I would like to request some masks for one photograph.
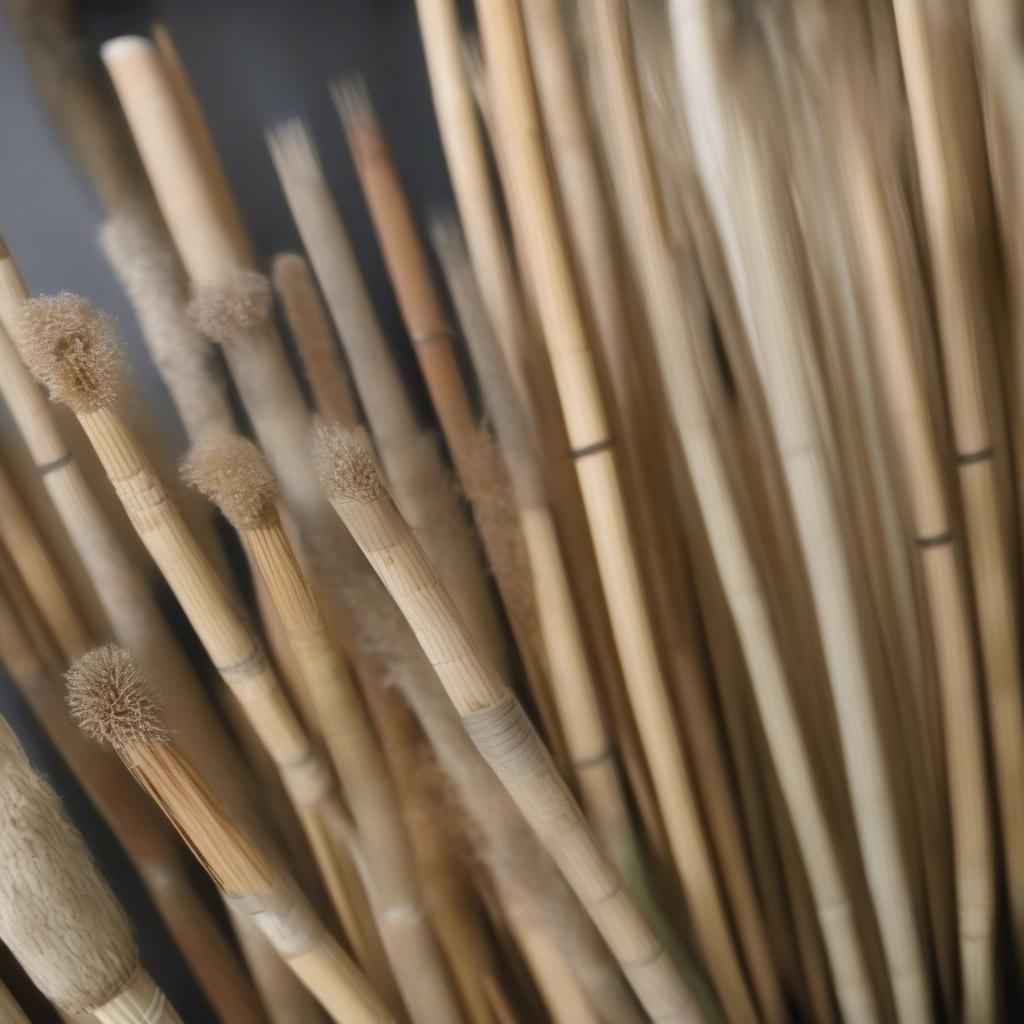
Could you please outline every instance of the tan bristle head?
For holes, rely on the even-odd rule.
[[[188,309],[189,314],[198,329],[212,340],[223,342],[246,341],[251,334],[264,330],[272,313],[272,292],[270,282],[263,274],[243,269],[233,269],[216,281],[195,287]]]
[[[277,486],[264,455],[254,443],[238,435],[213,436],[194,445],[182,463],[181,472],[184,479],[217,505],[231,524],[240,531],[255,529],[270,524],[277,520],[276,508]]]
[[[74,662],[66,673],[68,702],[73,715],[84,732],[98,741],[124,750],[138,743],[149,745],[167,742],[169,734],[163,722],[159,705],[149,692],[145,680],[128,652],[112,644],[107,644],[83,655]]]
[[[343,501],[374,501],[386,495],[386,489],[381,480],[367,433],[363,428],[348,430],[318,419],[314,427],[314,457],[319,476],[329,499]]]
[[[138,967],[138,958],[129,922],[92,860],[81,836],[75,829],[50,785],[33,770],[11,728],[0,718],[0,941],[7,945],[42,993],[61,1009],[81,1016],[111,1000],[126,984]]]
[[[24,361],[36,379],[46,386],[53,400],[67,405],[77,413],[88,413],[113,404],[116,400],[122,368],[122,356],[115,324],[110,316],[98,310],[85,298],[68,292],[62,292],[54,296],[42,296],[25,301],[18,318],[17,334]]]

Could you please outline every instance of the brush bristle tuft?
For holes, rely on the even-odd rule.
[[[197,328],[207,337],[220,342],[246,341],[250,335],[266,328],[272,312],[272,288],[266,276],[257,272],[235,268],[216,281],[195,287],[188,309],[189,314]]]
[[[277,486],[264,455],[253,442],[238,435],[213,436],[194,445],[182,463],[181,472],[184,480],[214,502],[232,525],[241,532],[269,525],[278,519],[276,508]]]
[[[314,457],[319,476],[330,500],[374,501],[383,497],[387,492],[381,480],[374,455],[366,431],[362,428],[347,430],[319,419],[314,426]]]
[[[169,734],[163,722],[159,704],[150,694],[143,676],[128,652],[112,644],[107,644],[83,655],[74,662],[66,673],[68,702],[73,715],[84,732],[97,741],[121,749],[140,743],[150,745],[167,742]]]
[[[122,356],[114,319],[97,309],[85,298],[68,292],[62,292],[54,296],[42,296],[25,301],[18,318],[18,338],[23,358],[35,378],[46,386],[52,399],[68,406],[77,413],[90,413],[116,402],[122,367]]]

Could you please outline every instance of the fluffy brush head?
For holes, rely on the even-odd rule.
[[[144,678],[128,652],[111,643],[93,650],[77,659],[66,673],[68,702],[73,715],[84,732],[97,741],[122,750],[139,743],[150,745],[167,742],[169,734],[163,722],[159,703],[149,694]]]
[[[0,718],[0,940],[10,948],[40,990],[59,1007],[74,1014],[84,1014],[108,1002],[123,988],[139,965],[129,922],[96,868],[85,845],[49,784],[33,770],[10,727]]]
[[[46,386],[53,400],[67,405],[77,413],[88,413],[113,404],[116,400],[122,368],[122,356],[115,324],[110,316],[98,310],[85,298],[68,292],[62,292],[54,296],[41,296],[24,302],[18,318],[18,337],[23,358],[35,378]]]
[[[363,428],[348,430],[318,419],[314,426],[314,458],[318,474],[329,499],[333,501],[354,501],[367,502],[379,499],[387,493],[381,479],[367,433]]]
[[[272,309],[272,292],[270,282],[263,274],[238,268],[230,271],[216,281],[195,287],[188,309],[189,315],[198,329],[209,338],[222,342],[244,340],[253,333],[265,329],[270,318]]]
[[[240,531],[254,529],[274,523],[277,518],[276,506],[277,486],[264,455],[253,442],[238,435],[213,436],[194,445],[182,463],[181,472],[184,479],[217,505],[231,524]]]

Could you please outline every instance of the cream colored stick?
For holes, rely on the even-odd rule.
[[[0,1024],[30,1024],[27,1017],[14,997],[6,986],[0,983]]]
[[[829,485],[827,456],[816,423],[804,353],[811,351],[808,299],[800,290],[794,215],[785,203],[784,167],[770,140],[754,133],[755,103],[771,104],[747,81],[733,77],[724,85],[723,69],[715,64],[722,52],[716,28],[719,14],[711,4],[674,0],[671,9],[681,87],[697,149],[712,147],[706,166],[717,167],[715,180],[704,179],[704,187],[726,197],[733,219],[719,222],[722,228],[742,228],[727,249],[731,270],[752,309],[752,343],[809,577],[840,733],[842,754],[853,802],[858,835],[900,1018],[910,1024],[932,1020],[933,1011],[922,940],[914,914],[912,881],[907,870],[877,714],[872,698],[865,639],[835,498]],[[716,134],[718,117],[733,128],[720,137]],[[769,85],[754,78],[761,89]]]
[[[0,936],[38,987],[53,1003],[72,1013],[90,1013],[103,1024],[181,1024],[179,1015],[140,964],[129,921],[92,861],[83,840],[71,824],[50,785],[32,769],[10,725],[0,719],[0,817],[5,825],[0,831]]]
[[[498,776],[591,915],[648,1013],[656,1020],[696,1021],[700,1013],[658,938],[626,892],[607,855],[602,853],[569,791],[519,703],[492,668],[483,662],[451,601],[381,481],[364,433],[351,434],[325,426],[317,434],[318,459],[328,496],[414,630],[474,744]]]
[[[233,434],[192,447],[183,467],[184,477],[216,504],[238,532],[277,609],[312,700],[313,707],[360,838],[376,921],[411,1019],[420,1024],[441,1024],[462,1020],[418,889],[413,854],[387,767],[349,670],[332,643],[325,621],[285,535],[275,504],[277,485],[261,452],[250,442]]]
[[[48,386],[52,399],[69,404],[91,443],[140,538],[174,592],[211,659],[277,767],[307,837],[335,907],[358,954],[377,983],[386,985],[391,973],[377,955],[376,933],[365,909],[363,892],[353,867],[330,830],[344,817],[329,771],[317,755],[282,690],[258,640],[187,527],[156,473],[116,410],[121,357],[114,325],[80,298],[66,293],[55,298],[34,299],[25,304],[19,319],[23,354],[32,371]]]
[[[677,872],[682,880],[700,944],[727,1013],[740,1023],[755,1018],[751,996],[736,955],[736,946],[717,884],[689,770],[685,762],[647,608],[610,435],[584,325],[574,291],[569,260],[562,240],[532,95],[525,41],[515,5],[507,0],[480,0],[477,6],[491,78],[494,112],[508,163],[512,217],[521,224],[527,250],[522,254],[530,273],[594,543],[604,591],[630,697],[668,833]]]
[[[203,782],[163,725],[159,708],[148,695],[144,680],[127,651],[108,644],[81,657],[68,672],[68,699],[82,730],[98,741],[109,744],[165,814],[225,896],[250,915],[298,977],[337,1024],[383,1024],[393,1019],[364,976],[334,941],[294,882],[238,827]],[[110,1018],[110,1024],[119,1024],[120,1018]]]
[[[612,171],[633,265],[644,291],[665,386],[670,395],[675,429],[682,445],[714,558],[746,660],[757,705],[786,797],[809,875],[844,1017],[852,1022],[878,1020],[878,1011],[856,925],[850,894],[816,783],[810,753],[801,730],[794,698],[758,572],[736,508],[700,378],[697,345],[674,268],[642,114],[625,0],[596,0],[589,8],[611,141]],[[773,987],[761,944],[767,937],[750,923],[747,947],[765,1015],[777,1020],[784,1011],[779,990]],[[733,903],[742,922],[744,909]]]

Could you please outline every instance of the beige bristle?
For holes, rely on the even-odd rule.
[[[373,501],[386,493],[366,431],[360,427],[350,431],[318,419],[314,428],[314,457],[319,477],[329,497],[335,500]]]
[[[277,517],[276,507],[277,485],[264,456],[257,446],[248,439],[233,434],[212,437],[195,444],[181,463],[181,473],[184,480],[217,505],[225,517],[238,530],[256,529],[274,522]]]
[[[116,400],[123,361],[114,319],[94,307],[87,299],[69,292],[62,292],[54,296],[42,296],[28,300],[23,306],[18,317],[18,338],[24,360],[35,378],[46,386],[53,400],[67,405],[77,413],[88,413],[113,404]]]
[[[228,272],[216,281],[195,287],[188,311],[197,328],[208,337],[218,342],[230,342],[260,330],[266,326],[272,310],[272,290],[269,280],[260,273],[239,268]]]
[[[68,702],[72,713],[84,732],[101,743],[123,750],[140,743],[149,745],[164,743],[170,738],[163,721],[159,705],[148,691],[142,675],[128,652],[111,643],[91,651],[76,660],[66,673]]]
[[[38,988],[61,1009],[78,1015],[104,1005],[123,989],[139,966],[129,922],[95,866],[82,839],[71,824],[50,785],[33,770],[11,728],[0,719],[0,938],[12,951]]]

